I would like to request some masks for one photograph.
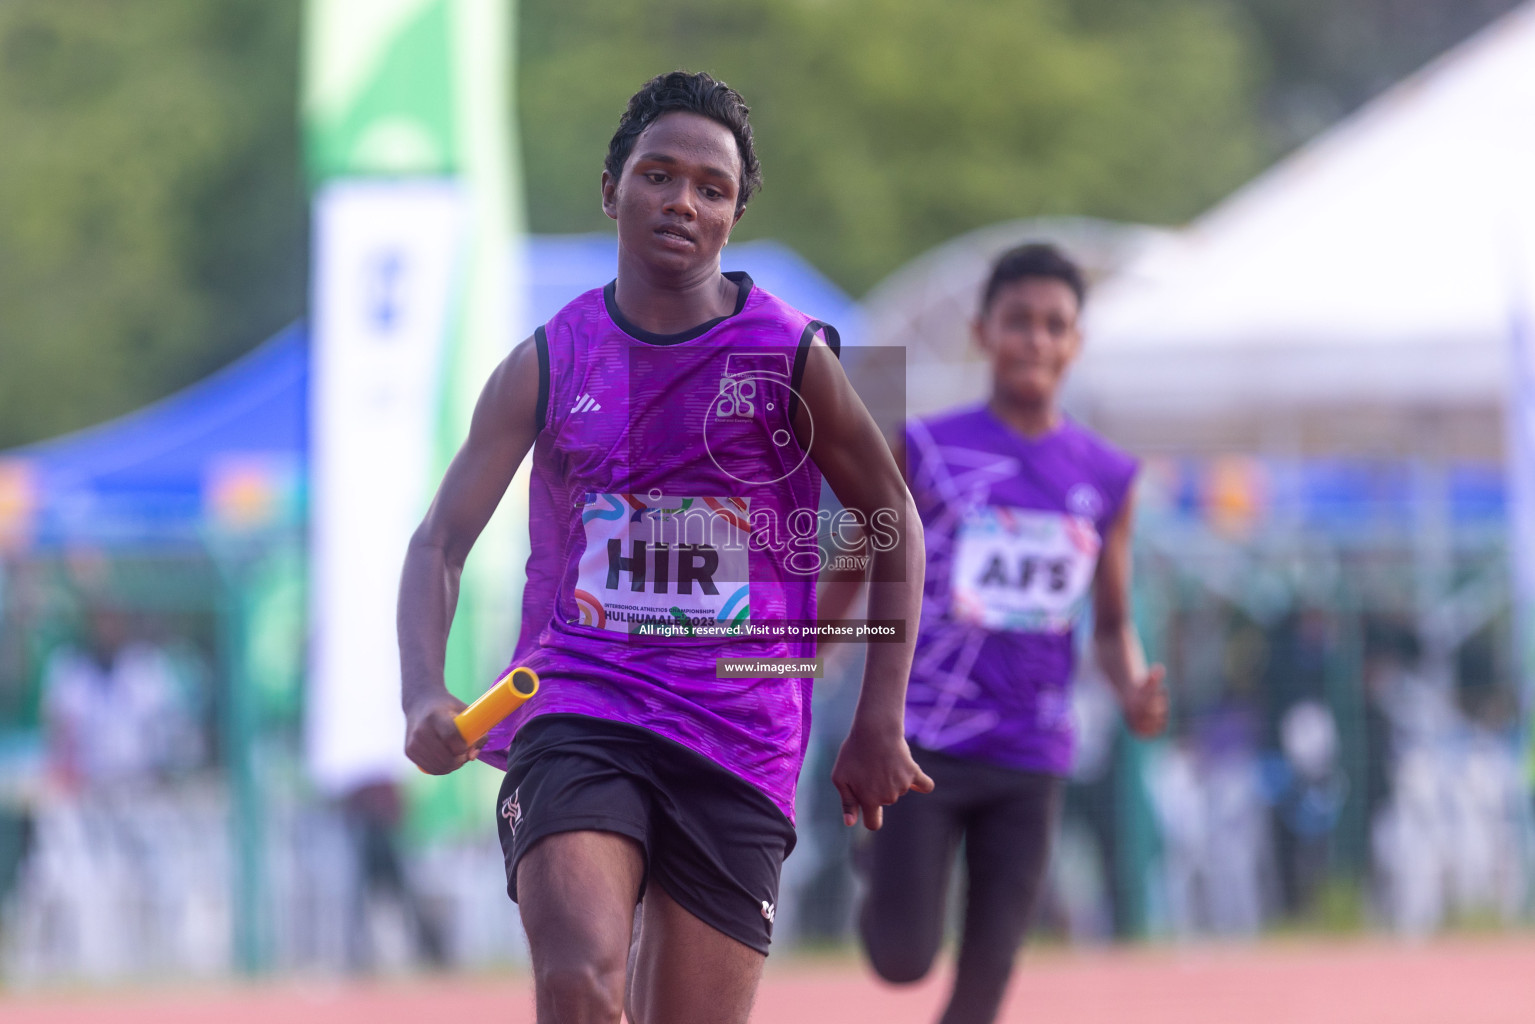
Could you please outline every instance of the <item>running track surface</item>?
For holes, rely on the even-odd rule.
[[[1385,940],[1267,942],[1248,946],[1030,952],[1015,979],[1001,1018],[1004,1024],[1376,1024],[1524,1024],[1535,1021],[1535,935],[1520,935],[1401,944]],[[533,1024],[530,987],[523,977],[450,976],[356,984],[280,983],[266,986],[0,995],[0,1019],[9,1024],[413,1024],[442,1020],[493,1020],[500,1024]],[[942,997],[946,972],[913,987],[896,989],[874,982],[852,958],[817,961],[786,957],[770,962],[752,1020],[758,1024],[932,1024]]]

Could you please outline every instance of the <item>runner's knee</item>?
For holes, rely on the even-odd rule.
[[[912,934],[912,929],[884,926],[866,912],[860,924],[864,947],[872,967],[883,980],[897,984],[913,983],[925,977],[931,968],[936,956],[939,944],[937,940]]]
[[[936,950],[929,951],[896,944],[869,943],[868,950],[871,965],[882,980],[895,984],[907,984],[919,981],[927,975],[935,958]]]
[[[555,1011],[556,1019],[619,1021],[623,1012],[626,976],[624,963],[608,964],[579,959],[544,962],[535,969],[535,983],[539,993],[539,1002]]]

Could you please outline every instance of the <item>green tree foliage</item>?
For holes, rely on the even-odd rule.
[[[1194,214],[1254,172],[1263,158],[1248,37],[1228,6],[1215,0],[1092,0],[950,0],[938,5],[897,0],[683,0],[521,0],[519,88],[532,228],[536,231],[602,230],[596,187],[607,142],[628,95],[652,74],[675,67],[708,70],[741,90],[751,105],[766,184],[743,220],[738,237],[774,236],[790,244],[856,295],[924,249],[969,229],[1008,218],[1071,213],[1171,223]]]
[[[3,0],[0,4],[0,448],[74,429],[138,407],[212,371],[301,313],[306,277],[305,208],[296,147],[299,0],[223,0],[193,3],[156,0]]]
[[[530,221],[536,232],[606,230],[596,191],[604,148],[628,95],[653,73],[679,66],[710,70],[742,90],[752,104],[767,186],[748,211],[739,238],[774,236],[794,246],[855,295],[928,247],[979,225],[1012,218],[1067,213],[1178,223],[1220,198],[1270,159],[1518,2],[1514,0],[977,0],[518,0],[519,64],[517,80]],[[77,428],[138,407],[218,368],[302,312],[307,278],[306,206],[297,149],[300,0],[0,0],[0,449]]]

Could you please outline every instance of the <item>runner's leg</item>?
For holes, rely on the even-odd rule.
[[[633,927],[634,910],[644,870],[642,847],[631,838],[608,832],[574,831],[549,835],[528,849],[517,865],[517,887],[522,920],[530,941],[538,1024],[619,1024],[623,1007],[627,956]]]
[[[628,1007],[631,1024],[747,1024],[766,956],[717,930],[682,908],[657,881],[651,880],[642,907],[642,920]]]
[[[1061,781],[1052,775],[1020,772],[1010,794],[975,810],[966,820],[965,836],[967,879],[966,911],[953,992],[940,1024],[990,1024],[995,1018],[1019,949],[1023,942],[1047,863],[1051,838],[1061,799]]]
[[[887,982],[912,983],[927,975],[943,940],[946,894],[960,831],[960,820],[949,798],[959,794],[944,789],[946,783],[919,753],[919,761],[935,777],[936,787],[934,794],[908,794],[884,810],[883,828],[868,837],[868,885],[859,917],[859,929],[863,947],[876,973]]]

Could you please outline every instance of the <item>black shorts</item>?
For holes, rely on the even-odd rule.
[[[780,869],[796,842],[794,826],[764,793],[705,757],[643,728],[580,715],[544,715],[521,728],[509,749],[508,767],[497,801],[497,825],[506,865],[509,895],[516,902],[516,871],[520,859],[535,842],[554,833],[588,830],[612,832],[632,838],[644,849],[646,864],[637,901],[652,879],[686,911],[722,933],[766,955],[777,906]]]

